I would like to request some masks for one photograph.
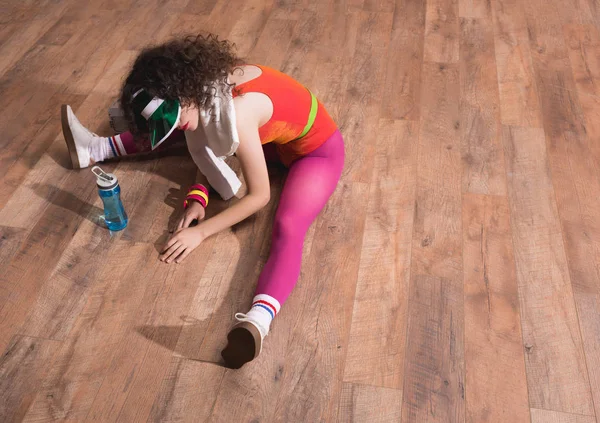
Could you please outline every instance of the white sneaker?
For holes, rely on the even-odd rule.
[[[94,142],[101,142],[102,138],[90,131],[80,123],[69,105],[62,105],[61,112],[61,117],[63,134],[67,145],[72,163],[74,169],[80,169],[85,168],[95,163],[91,158],[90,147]]]

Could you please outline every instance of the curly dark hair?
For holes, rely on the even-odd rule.
[[[219,40],[217,35],[211,34],[204,35],[200,34],[179,37],[160,45],[148,47],[140,53],[123,85],[120,101],[125,117],[129,123],[130,131],[137,135],[144,134],[148,130],[138,124],[134,115],[132,103],[133,95],[140,89],[145,89],[151,97],[156,97],[168,100],[179,100],[182,107],[194,105],[202,109],[209,104],[216,92],[214,87],[216,82],[227,82],[227,75],[244,62],[234,53],[235,45],[227,40]]]

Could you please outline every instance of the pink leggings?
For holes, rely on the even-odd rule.
[[[321,211],[336,188],[344,166],[344,142],[339,129],[319,148],[292,163],[282,191],[274,222],[270,255],[259,278],[256,294],[268,294],[283,304],[293,289],[299,277],[305,236],[310,226]],[[128,153],[141,152],[139,148],[134,152],[131,134],[122,134],[121,137]],[[272,145],[268,144],[264,146],[266,159],[273,159],[276,155]]]

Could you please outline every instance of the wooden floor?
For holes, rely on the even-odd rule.
[[[596,0],[105,0],[3,0],[0,11],[0,225],[0,421],[313,422],[478,422],[592,423],[600,414],[600,5]],[[347,165],[338,189],[308,234],[300,282],[273,325],[260,359],[236,372],[219,366],[219,354],[235,312],[246,310],[269,249],[270,225],[285,174],[272,169],[272,203],[255,217],[204,242],[184,265],[167,265],[156,259],[168,226],[196,169],[185,153],[106,164],[120,178],[131,225],[124,231],[112,235],[100,225],[101,206],[90,170],[72,171],[60,128],[59,105],[69,103],[83,122],[96,132],[109,133],[107,110],[139,49],[185,31],[210,30],[235,41],[247,60],[282,69],[313,89],[340,125],[347,143]],[[216,210],[228,205],[214,199]]]

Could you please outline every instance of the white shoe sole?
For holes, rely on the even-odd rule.
[[[82,168],[80,164],[74,139],[71,130],[69,123],[68,114],[68,105],[62,105],[61,110],[61,116],[62,130],[72,163],[73,169],[80,169]]]

